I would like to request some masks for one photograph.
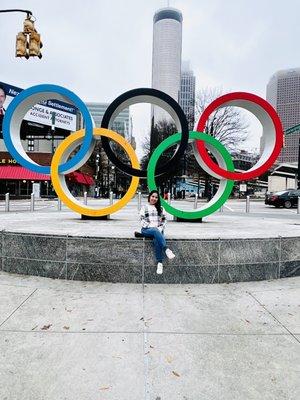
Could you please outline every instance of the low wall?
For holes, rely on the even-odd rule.
[[[7,272],[63,279],[111,282],[146,283],[223,283],[275,279],[300,275],[300,237],[287,238],[239,239],[191,240],[187,239],[175,240],[168,240],[168,244],[177,256],[174,260],[165,262],[163,275],[156,275],[156,265],[151,241],[143,239],[102,238],[59,236],[13,233],[2,230],[0,243],[1,269]]]

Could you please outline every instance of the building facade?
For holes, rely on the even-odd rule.
[[[73,132],[79,129],[79,111],[74,105],[62,102],[55,99],[49,100],[41,102],[31,107],[24,117],[20,127],[20,136],[22,145],[28,156],[35,162],[40,165],[49,166],[51,163],[52,156],[60,142]],[[8,83],[0,82],[0,107],[1,111],[0,116],[0,198],[3,198],[7,192],[14,198],[28,197],[32,193],[34,187],[36,196],[55,196],[49,175],[35,173],[23,167],[16,162],[7,151],[3,138],[2,131],[2,126],[3,120],[6,110],[10,103],[23,89],[15,86]],[[79,171],[68,174],[66,178],[68,186],[76,193],[82,193],[93,185],[93,170],[87,166],[82,166]]]
[[[111,129],[117,132],[127,139],[131,143],[133,142],[132,131],[132,119],[130,113],[129,108],[126,108],[120,112],[113,122]],[[110,103],[103,103],[89,102],[85,104],[89,110],[92,117],[93,117],[96,127],[101,127],[102,119],[106,110]]]
[[[181,79],[179,99],[179,103],[183,110],[187,118],[189,125],[189,130],[194,130],[195,114],[195,77],[192,70],[191,71],[189,62],[183,62],[181,72]]]
[[[182,14],[178,9],[167,7],[158,10],[155,14],[153,20],[153,38],[152,61],[152,88],[160,90],[168,94],[177,101],[179,100],[181,69],[182,37]],[[152,105],[152,123],[164,119],[170,119],[169,115],[160,108]]]
[[[253,165],[257,162],[259,158],[257,154],[250,153],[245,150],[239,150],[231,153],[231,156],[236,170],[240,170],[244,171],[248,170],[253,167]]]
[[[282,122],[284,131],[297,125],[300,124],[300,68],[296,68],[294,69],[281,70],[275,73],[271,78],[267,86],[267,99],[275,109],[280,117]],[[290,136],[285,142],[285,145],[280,154],[277,162],[297,162],[298,156],[299,135]]]

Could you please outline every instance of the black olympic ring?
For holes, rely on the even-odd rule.
[[[104,114],[101,125],[102,128],[109,129],[116,116],[125,108],[136,103],[150,103],[159,106],[169,113],[174,120],[178,132],[181,132],[181,140],[172,157],[164,164],[158,168],[155,175],[160,175],[169,171],[172,167],[174,162],[178,162],[180,158],[184,153],[187,147],[189,138],[189,130],[187,118],[179,104],[171,97],[165,93],[159,90],[150,88],[138,88],[125,92],[118,97],[109,105]],[[119,169],[129,175],[145,178],[147,177],[147,170],[136,169],[122,162],[117,158],[109,144],[109,138],[102,136],[102,146],[109,160]]]

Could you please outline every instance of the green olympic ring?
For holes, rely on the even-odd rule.
[[[221,207],[226,201],[230,195],[234,184],[234,180],[220,179],[220,184],[218,190],[209,202],[205,204],[205,206],[200,209],[193,211],[182,211],[172,206],[160,196],[161,204],[167,212],[176,217],[187,219],[195,219],[204,217],[211,214],[221,208]],[[201,132],[189,131],[189,140],[197,140],[199,139],[205,142],[208,149],[209,149],[216,159],[218,164],[229,171],[234,171],[234,166],[230,154],[220,142],[211,136]],[[181,139],[181,133],[176,133],[163,141],[154,151],[149,161],[147,175],[147,179],[149,190],[156,190],[155,173],[156,163],[163,152],[173,145],[179,143]]]

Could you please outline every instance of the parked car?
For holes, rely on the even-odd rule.
[[[272,193],[266,194],[265,200],[265,204],[275,206],[276,208],[283,207],[287,208],[288,209],[294,206],[297,206],[298,202],[298,197],[300,197],[300,190],[299,190],[291,189],[293,190],[288,190]]]

